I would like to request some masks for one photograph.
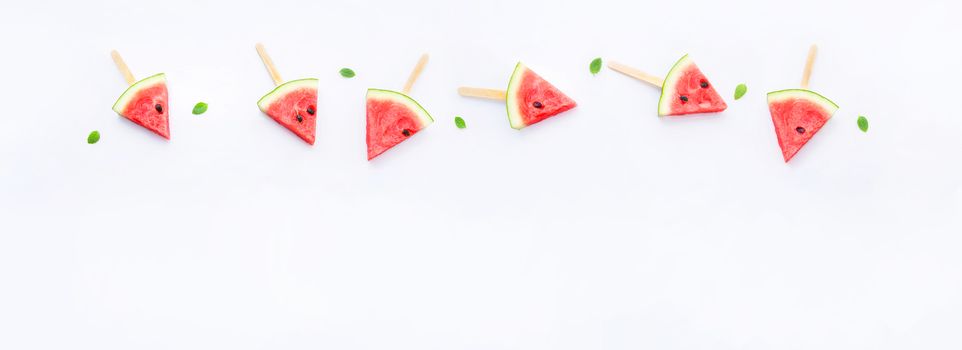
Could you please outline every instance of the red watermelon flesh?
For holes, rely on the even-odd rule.
[[[170,140],[168,105],[168,94],[165,75],[161,73],[141,80],[131,85],[114,104],[113,110],[122,116],[165,138]]]
[[[571,99],[550,83],[523,64],[519,62],[516,67],[508,86],[506,97],[508,117],[512,127],[518,130],[574,108],[578,105]]]
[[[422,106],[409,97],[401,93],[389,90],[369,89],[366,98],[367,119],[366,138],[368,149],[368,160],[375,158],[387,150],[406,140],[433,122],[433,119]]]
[[[822,127],[832,116],[838,108],[835,103],[820,95],[811,91],[798,89],[770,92],[768,96],[768,103],[779,145],[783,154],[784,161],[788,162]]]
[[[699,113],[711,113],[725,111],[727,105],[706,77],[689,57],[685,55],[673,66],[664,81],[658,109],[659,116],[676,116]]]
[[[312,146],[315,142],[317,103],[317,79],[301,79],[288,82],[279,86],[274,90],[263,97],[257,102],[260,109],[278,123],[291,131]]]

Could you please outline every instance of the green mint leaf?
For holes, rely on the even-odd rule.
[[[859,128],[862,132],[867,132],[869,125],[867,118],[863,116],[859,116],[857,122],[857,124]]]
[[[194,107],[191,114],[198,115],[202,114],[206,112],[208,108],[208,104],[204,102],[198,102]]]
[[[355,72],[352,69],[348,68],[342,68],[339,72],[342,77],[347,78],[351,78],[355,76]]]
[[[88,144],[94,144],[98,142],[100,138],[100,135],[99,131],[95,130],[91,132],[90,132],[87,139]]]
[[[747,90],[747,86],[744,84],[738,84],[736,88],[734,96],[735,100],[737,100],[741,98],[746,94]]]
[[[600,57],[593,60],[592,60],[589,66],[590,71],[592,75],[595,75],[599,73],[602,67],[602,60]]]
[[[460,129],[464,129],[466,128],[466,124],[464,120],[464,119],[459,116],[456,116],[454,120],[455,120],[456,127]]]

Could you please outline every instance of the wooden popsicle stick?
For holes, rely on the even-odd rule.
[[[802,89],[808,89],[809,85],[810,78],[817,53],[818,49],[816,45],[813,44],[810,48],[808,54],[804,70],[802,79],[801,84]]]
[[[664,82],[663,79],[646,73],[634,68],[617,62],[609,61],[608,66],[610,69],[628,76],[650,84],[656,87],[661,88]]]
[[[255,46],[258,54],[263,62],[271,77],[275,85],[279,85],[284,82],[270,57],[267,53],[265,48],[263,44],[257,43]]]
[[[405,95],[409,94],[414,84],[428,62],[430,56],[426,53],[421,56],[414,69],[411,73],[409,77],[402,90]]]
[[[123,59],[120,55],[118,51],[112,49],[111,56],[115,64],[120,71],[124,77],[128,85],[134,84],[137,81],[127,65]]]
[[[506,91],[501,90],[481,88],[465,87],[458,87],[458,93],[462,96],[469,97],[482,98],[496,100],[506,100]]]

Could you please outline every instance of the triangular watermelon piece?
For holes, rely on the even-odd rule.
[[[315,141],[316,118],[317,108],[317,93],[318,79],[301,79],[287,82],[277,87],[258,101],[259,108],[278,123],[285,127],[312,146]]]
[[[782,151],[784,160],[787,163],[822,127],[833,115],[839,107],[832,101],[812,91],[800,89],[791,89],[772,92],[768,93],[768,103],[779,145]]]
[[[112,108],[115,112],[128,119],[167,139],[170,139],[168,107],[168,94],[165,74],[161,73],[136,82],[129,86],[127,90],[121,95]]]
[[[564,94],[554,86],[520,62],[516,66],[509,83],[506,95],[507,112],[511,128],[520,129],[576,107],[577,103]]]
[[[366,117],[367,121],[366,134],[366,141],[368,149],[368,160],[373,159],[387,150],[406,140],[433,122],[433,119],[423,107],[411,98],[402,93],[388,90],[368,89],[366,97]]]
[[[687,54],[677,61],[667,75],[664,81],[658,107],[658,116],[676,116],[699,113],[711,113],[725,111],[727,105],[706,77],[689,57]]]

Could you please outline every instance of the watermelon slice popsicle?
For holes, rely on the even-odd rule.
[[[366,132],[367,156],[369,161],[402,142],[428,126],[434,121],[427,111],[417,102],[408,96],[415,82],[420,75],[428,61],[429,56],[423,53],[408,79],[401,92],[382,89],[368,89],[366,96]]]
[[[811,74],[817,52],[817,46],[811,45],[803,73],[800,89],[789,89],[770,92],[766,95],[778,143],[782,151],[784,162],[789,162],[800,149],[815,135],[834,114],[839,107],[829,99],[808,89]]]
[[[257,103],[258,107],[270,117],[312,146],[315,141],[318,80],[314,78],[300,79],[284,82],[270,57],[262,44],[258,43],[255,47],[257,52],[264,64],[276,88],[262,97]]]
[[[121,56],[116,50],[111,50],[111,56],[117,67],[123,75],[129,87],[116,101],[112,108],[115,112],[133,122],[169,140],[170,136],[168,110],[168,94],[165,73],[160,73],[137,81]]]
[[[507,91],[480,88],[460,87],[457,92],[462,96],[500,100],[506,101],[508,119],[511,127],[518,130],[577,107],[576,102],[567,96],[554,86],[519,61],[516,66],[508,84]]]
[[[652,85],[661,89],[661,94],[658,106],[658,116],[679,116],[700,113],[714,113],[724,111],[727,105],[706,77],[689,56],[685,55],[675,63],[664,79],[650,75],[639,70],[617,62],[609,62],[608,67],[613,70]]]

